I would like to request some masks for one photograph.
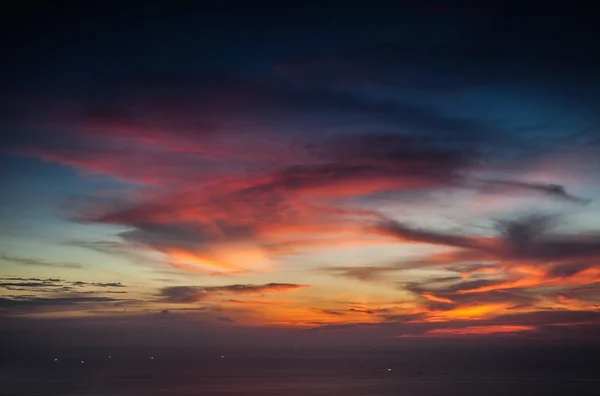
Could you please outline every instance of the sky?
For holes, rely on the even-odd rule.
[[[595,50],[593,13],[548,2],[517,7],[501,2],[406,2],[399,4],[292,6],[276,2],[214,1],[175,11],[146,6],[9,9],[4,26],[1,106],[0,311],[2,340],[13,345],[116,345],[120,344],[199,345],[258,343],[386,343],[480,340],[598,341],[600,326],[600,64]]]

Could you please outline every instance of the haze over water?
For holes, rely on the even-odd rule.
[[[164,348],[146,349],[136,348],[112,350],[110,359],[105,348],[74,351],[53,351],[60,359],[56,362],[49,356],[29,356],[29,360],[14,361],[17,357],[6,358],[0,371],[3,395],[62,395],[69,396],[114,395],[164,395],[181,396],[204,395],[362,395],[367,396],[496,395],[597,395],[600,388],[598,348],[530,346],[511,347],[486,345],[482,347],[465,347],[343,348],[295,348],[259,349],[237,348],[202,349]]]

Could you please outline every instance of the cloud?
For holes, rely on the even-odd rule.
[[[400,266],[330,266],[328,267],[319,268],[318,271],[324,273],[336,276],[344,276],[342,277],[352,278],[363,281],[373,281],[385,279],[386,274],[402,270],[404,268]]]
[[[105,282],[103,283],[91,283],[91,285],[98,287],[117,287],[121,288],[122,287],[127,287],[119,282]]]
[[[63,291],[68,291],[72,290],[72,283],[61,280],[63,279],[53,278],[33,278],[11,277],[0,278],[0,288],[4,288],[9,290],[16,291],[40,292],[47,293],[55,293]]]
[[[2,287],[15,287],[13,286],[22,287],[33,287],[62,286],[47,282],[2,282],[0,285]]]
[[[327,309],[311,308],[312,311],[322,314],[328,315],[341,316],[345,314],[344,311],[342,311]]]
[[[438,282],[433,278],[398,283],[400,290],[409,292],[414,295],[415,310],[423,316],[415,322],[432,321],[452,325],[451,329],[432,332],[436,336],[444,334],[511,333],[519,326],[536,327],[522,330],[536,333],[539,326],[569,325],[580,313],[598,308],[597,286],[600,282],[600,268],[597,263],[600,253],[597,235],[593,232],[570,234],[559,233],[560,218],[556,216],[529,215],[495,222],[495,235],[474,236],[457,232],[451,233],[428,229],[420,229],[393,221],[381,222],[373,231],[394,237],[403,242],[423,243],[454,249],[447,253],[437,253],[421,259],[398,263],[391,267],[399,274],[418,268],[423,270],[450,271],[458,273],[461,277],[446,277],[446,281]],[[472,320],[471,324],[455,329],[454,323]],[[533,323],[533,319],[551,317],[546,323]],[[562,294],[576,296],[581,289],[580,297],[566,297]],[[376,265],[372,272],[376,274],[380,271]],[[368,274],[372,273],[366,268],[361,270]],[[562,310],[552,313],[547,313],[548,310]],[[385,316],[393,319],[395,314]]]
[[[73,281],[68,281],[58,278],[34,278],[12,277],[0,277],[0,286],[38,287],[65,287],[70,288],[71,286],[82,287],[90,286],[106,288],[117,287],[127,287],[120,282],[95,282]]]
[[[455,303],[451,300],[447,298],[434,295],[435,294],[428,292],[426,292],[421,294],[423,297],[431,301],[441,303],[452,304]]]
[[[118,301],[114,299],[106,297],[64,297],[50,298],[28,297],[23,297],[19,298],[4,298],[2,301],[2,306],[10,308],[11,307],[18,307],[35,308],[47,306],[62,305],[85,303],[107,302]]]
[[[45,279],[39,278],[4,277],[0,279],[0,287],[16,293],[7,297],[13,300],[5,302],[8,308],[19,308],[22,312],[30,308],[36,310],[38,306],[43,307],[45,311],[50,312],[56,307],[63,311],[63,305],[66,306],[68,301],[73,301],[72,307],[76,310],[79,302],[99,302],[105,299],[112,302],[113,298],[102,294],[126,294],[129,292],[122,290],[112,290],[115,288],[123,288],[127,287],[119,282],[99,282],[69,281],[56,278],[49,278]],[[41,293],[45,297],[40,297]],[[88,295],[94,295],[92,298]]]
[[[189,303],[204,300],[212,295],[229,294],[247,295],[292,291],[308,287],[308,285],[293,284],[287,283],[270,283],[262,285],[238,284],[220,286],[174,286],[163,288],[161,294],[165,301],[176,303]]]
[[[203,299],[208,296],[208,292],[201,287],[193,286],[173,286],[161,289],[161,294],[166,301],[178,303],[186,303],[195,302]]]
[[[564,339],[598,339],[599,319],[600,311],[586,311],[572,312],[565,310],[559,311],[523,312],[514,313],[500,310],[492,312],[489,307],[484,306],[487,310],[476,311],[473,307],[470,312],[465,309],[461,311],[448,311],[447,315],[455,317],[446,321],[426,313],[418,314],[385,315],[387,321],[376,323],[351,323],[339,325],[323,325],[313,328],[313,331],[342,332],[364,337],[392,337],[409,338],[422,337],[443,338],[461,336],[471,337],[476,336],[512,337],[517,336],[530,340]]]
[[[532,183],[528,182],[504,180],[482,180],[483,188],[484,191],[504,191],[508,192],[529,191],[541,193],[553,198],[583,205],[590,204],[591,200],[575,196],[567,192],[565,187],[561,185],[553,184]]]
[[[8,316],[28,315],[37,314],[45,314],[56,315],[62,311],[73,311],[80,314],[92,311],[99,308],[120,308],[124,306],[139,304],[138,301],[131,299],[120,299],[103,296],[84,296],[76,293],[53,297],[42,297],[27,295],[0,297],[0,310]]]
[[[212,177],[201,169],[181,164],[182,172],[169,180],[170,192],[152,188],[138,198],[121,202],[98,203],[89,210],[74,214],[77,220],[85,223],[117,225],[127,227],[119,236],[127,244],[161,253],[171,265],[185,270],[221,273],[239,273],[265,270],[273,265],[272,261],[279,255],[298,250],[357,243],[375,243],[382,240],[373,235],[364,236],[364,222],[380,217],[376,212],[355,207],[340,206],[340,202],[350,197],[364,196],[383,191],[396,191],[445,186],[461,183],[461,172],[471,166],[471,158],[457,150],[440,147],[428,139],[387,134],[368,136],[359,134],[339,141],[328,140],[316,150],[309,146],[294,155],[300,162],[296,164],[281,164],[241,175],[230,173]],[[175,157],[164,166],[180,167]],[[163,166],[162,161],[152,161],[152,166]]]
[[[485,239],[467,236],[444,233],[436,231],[414,228],[393,220],[385,220],[380,222],[375,228],[376,231],[385,235],[391,236],[404,241],[424,243],[436,245],[441,245],[462,248],[480,250],[487,250],[485,243]]]
[[[556,221],[556,216],[545,216],[535,215],[496,222],[497,236],[483,237],[446,233],[432,230],[414,228],[398,222],[390,220],[380,222],[375,231],[391,236],[403,241],[417,242],[452,247],[462,249],[465,258],[471,257],[471,261],[480,260],[484,261],[505,260],[520,261],[528,260],[548,264],[552,264],[562,260],[582,260],[591,259],[600,255],[600,245],[598,237],[595,233],[583,233],[575,235],[564,235],[551,232]],[[456,255],[448,255],[449,260],[455,259],[459,261],[461,251]]]
[[[557,310],[509,313],[480,321],[468,321],[461,323],[447,323],[439,327],[444,328],[452,328],[468,326],[489,325],[497,326],[504,325],[518,325],[538,327],[538,326],[555,325],[588,324],[597,326],[600,315],[600,311],[579,311]]]
[[[83,269],[83,265],[74,263],[52,262],[38,259],[26,258],[15,257],[3,254],[0,257],[3,260],[21,266],[49,267],[53,268],[76,269]]]

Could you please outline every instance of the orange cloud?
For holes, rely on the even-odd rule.
[[[435,296],[433,293],[424,292],[426,293],[422,293],[421,296],[431,301],[436,302],[452,304],[454,302],[453,301],[447,298]]]
[[[167,256],[167,262],[175,267],[194,272],[198,271],[202,272],[225,273],[233,274],[240,273],[258,271],[265,272],[271,265],[270,260],[262,249],[250,246],[220,245],[218,249],[214,249],[202,251],[196,254],[177,249],[167,248],[164,252]]]
[[[449,310],[444,311],[442,310],[435,310],[426,312],[426,322],[442,322],[458,320],[464,320],[481,319],[494,317],[504,313],[507,309],[512,307],[513,304],[507,303],[498,303],[494,304],[485,304],[459,307]]]
[[[559,285],[563,286],[580,285],[584,285],[594,283],[600,281],[600,268],[589,268],[573,275],[568,277],[552,277],[543,269],[528,267],[520,267],[519,271],[525,275],[517,279],[497,283],[472,289],[461,290],[456,293],[460,294],[479,293],[500,290],[504,290],[518,288],[531,288],[543,286],[550,286]]]

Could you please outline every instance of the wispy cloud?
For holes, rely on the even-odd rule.
[[[29,258],[15,257],[4,254],[0,256],[2,260],[21,266],[44,267],[54,268],[73,269],[81,269],[85,268],[80,264],[74,263],[59,262],[55,262],[38,259]]]

